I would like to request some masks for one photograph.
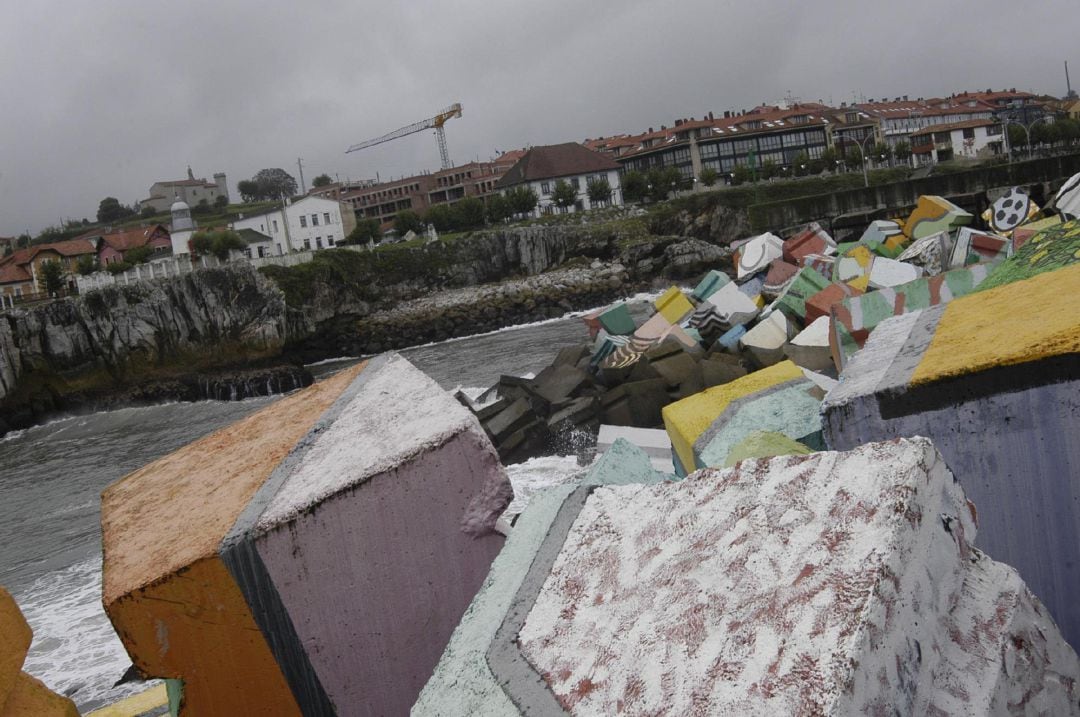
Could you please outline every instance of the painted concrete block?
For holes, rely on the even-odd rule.
[[[813,223],[784,241],[783,248],[783,260],[796,265],[803,265],[804,258],[809,255],[827,255],[836,251],[836,243],[828,233],[817,223]]]
[[[1032,201],[1026,190],[1022,187],[1017,186],[1011,188],[995,201],[981,216],[994,232],[1007,236],[1020,225],[1035,218],[1040,211],[1039,205]]]
[[[829,316],[833,305],[849,297],[861,295],[863,291],[841,282],[834,282],[808,298],[805,303],[805,321],[811,323],[823,316]]]
[[[763,270],[773,261],[783,257],[783,239],[769,232],[753,237],[737,249],[735,258],[737,277],[740,280],[747,278]]]
[[[948,232],[973,223],[974,216],[940,196],[924,195],[919,197],[915,208],[904,223],[902,228],[905,235],[910,239],[917,240],[941,232]]]
[[[79,717],[79,712],[72,701],[53,692],[41,681],[24,672],[20,672],[7,699],[0,707],[0,717]]]
[[[890,220],[876,220],[871,222],[861,236],[857,242],[867,244],[883,244],[891,238],[903,234],[901,227],[897,222]]]
[[[873,263],[869,277],[869,285],[873,288],[878,289],[898,286],[918,279],[922,274],[922,270],[915,265],[878,256]]]
[[[725,353],[714,353],[701,360],[699,364],[701,370],[703,387],[707,388],[730,382],[747,374],[738,358]]]
[[[1055,215],[1053,216],[1044,218],[1022,225],[1013,231],[1011,238],[1013,249],[1014,251],[1022,246],[1029,240],[1040,232],[1062,223],[1063,219],[1061,215]]]
[[[1012,254],[1012,245],[1010,240],[1002,236],[976,230],[969,227],[963,227],[956,232],[954,244],[949,262],[950,268],[958,268],[977,263],[998,263]]]
[[[834,364],[830,348],[831,318],[827,316],[821,316],[816,319],[794,337],[784,348],[787,357],[802,368],[817,372],[833,370]]]
[[[1009,283],[1033,277],[1043,273],[1080,263],[1080,220],[1071,220],[1042,231],[1033,237],[1019,249],[1008,259],[996,266],[984,284],[980,286],[980,290],[994,289]]]
[[[823,453],[746,461],[736,469],[708,469],[683,482],[601,487],[565,499],[487,651],[487,665],[514,707],[499,714],[825,714],[1005,714],[1013,711],[1076,715],[1080,667],[1076,656],[1014,571],[970,547],[977,530],[972,508],[933,446],[924,439],[872,444],[843,454]]]
[[[678,287],[672,286],[654,301],[654,305],[659,313],[672,324],[678,324],[691,314],[694,308]]]
[[[740,340],[741,347],[749,352],[761,366],[769,366],[783,360],[784,356],[784,346],[794,334],[795,330],[792,324],[782,312],[775,312],[760,321],[743,336]]]
[[[653,468],[648,455],[625,440],[616,440],[593,465],[580,484],[561,485],[536,494],[516,522],[504,548],[493,563],[488,577],[468,608],[410,713],[415,717],[444,717],[448,715],[475,715],[489,717],[518,714],[518,709],[489,664],[488,653],[497,635],[518,601],[518,591],[530,580],[539,583],[547,576],[547,570],[532,570],[537,561],[550,563],[558,552],[561,542],[552,539],[568,528],[558,520],[565,502],[578,500],[595,486],[649,484],[664,481],[664,476]]]
[[[776,302],[777,309],[781,311],[790,319],[801,325],[806,319],[806,301],[830,285],[830,281],[816,270],[810,267],[804,267],[789,284],[778,298]]]
[[[494,449],[473,416],[442,391],[437,384],[398,355],[390,354],[373,359],[302,444],[265,485],[222,542],[222,556],[249,601],[265,606],[255,614],[264,634],[275,635],[278,661],[293,670],[292,684],[305,714],[374,715],[403,714],[414,701],[504,541],[493,529],[513,494]]]
[[[730,353],[738,350],[740,345],[741,338],[746,334],[747,330],[745,325],[740,324],[727,331],[718,338],[715,345],[722,350]]]
[[[744,293],[733,283],[729,283],[713,294],[708,301],[720,321],[723,328],[730,328],[747,323],[755,318],[761,310],[758,304]]]
[[[612,306],[602,312],[598,317],[598,321],[603,328],[610,335],[626,335],[631,334],[635,331],[637,327],[625,303],[620,303]]]
[[[732,448],[756,431],[776,431],[813,448],[822,449],[820,408],[822,395],[811,382],[801,377],[769,387],[732,401],[725,409],[694,442],[694,469],[725,466]]]
[[[602,329],[597,332],[593,346],[593,351],[592,358],[590,362],[594,366],[598,365],[605,359],[615,352],[619,348],[627,344],[630,340],[628,337],[611,335]]]
[[[726,384],[707,389],[697,394],[665,406],[662,412],[664,425],[669,435],[676,454],[682,465],[690,467],[694,465],[693,444],[697,439],[727,407],[732,401],[777,384],[802,377],[799,367],[789,361],[783,361],[768,368],[757,371]]]
[[[674,467],[672,461],[672,449],[669,437],[664,429],[653,429],[624,426],[615,426],[607,424],[601,424],[598,435],[596,453],[599,458],[612,449],[615,443],[621,439],[628,442],[648,455],[650,463],[654,469],[664,474],[674,474]]]
[[[957,269],[934,276],[921,278],[907,284],[866,293],[846,299],[832,305],[832,333],[831,344],[837,368],[842,368],[848,357],[864,345],[867,338],[877,325],[887,318],[951,301],[958,297],[970,294],[987,279],[989,269],[988,265],[977,264],[963,269]]]
[[[612,352],[599,364],[603,368],[610,369],[625,368],[633,365],[651,348],[660,344],[670,336],[685,347],[692,348],[697,343],[679,326],[670,322],[663,313],[657,313],[639,327],[627,341]]]
[[[730,278],[724,273],[718,270],[710,270],[694,289],[692,293],[693,298],[700,302],[707,299],[723,286],[730,282]]]
[[[582,319],[588,329],[590,340],[595,340],[602,327],[599,321],[599,317],[606,309],[600,309],[591,312],[583,316]]]
[[[656,378],[625,382],[605,392],[601,399],[601,420],[605,423],[624,426],[633,426],[647,428],[654,428],[662,424],[661,409],[671,401],[667,391],[667,381],[662,378]]]
[[[738,290],[751,299],[757,301],[761,293],[765,278],[765,272],[764,270],[745,279],[741,279],[737,282]]]
[[[1069,178],[1061,187],[1055,195],[1052,205],[1066,221],[1080,219],[1080,173]]]
[[[834,267],[833,280],[848,282],[863,276],[868,276],[871,270],[871,266],[874,260],[874,255],[866,245],[856,244],[839,254]]]
[[[12,596],[0,586],[0,706],[1,708],[16,685],[24,661],[32,641],[32,631]]]
[[[755,458],[764,458],[788,455],[809,455],[813,450],[781,433],[766,431],[755,431],[732,447],[725,462],[724,467],[732,467],[744,460]]]
[[[356,367],[283,399],[230,426],[205,437],[133,473],[108,487],[102,495],[103,605],[135,665],[147,676],[185,680],[185,714],[301,714],[288,682],[241,589],[220,558],[220,543],[275,469],[363,369]]]
[[[897,258],[901,261],[911,263],[923,269],[926,274],[931,276],[939,274],[948,269],[955,242],[955,237],[947,231],[941,231],[921,238],[915,241],[904,250]]]
[[[1076,295],[1080,288],[1080,266],[1073,266],[956,300],[950,303],[884,321],[844,369],[839,385],[825,397],[823,431],[829,447],[841,449],[898,436],[923,435],[931,438],[978,507],[981,530],[976,546],[1016,567],[1036,595],[1044,602],[1070,644],[1080,644],[1080,493],[1075,476],[1080,475],[1080,442],[1064,438],[1080,435],[1080,313],[1054,310],[1055,297]]]
[[[775,260],[769,266],[762,288],[762,295],[767,299],[772,300],[779,296],[795,277],[800,269],[796,265],[780,260]]]
[[[836,260],[836,256],[829,256],[818,254],[809,254],[802,258],[800,262],[800,266],[812,268],[824,276],[829,277],[833,275]]]

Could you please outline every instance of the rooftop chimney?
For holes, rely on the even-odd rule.
[[[708,114],[708,118],[710,121],[714,119],[713,113],[711,110]]]
[[[680,119],[676,119],[674,125],[676,127],[678,127],[682,125],[684,121]]]

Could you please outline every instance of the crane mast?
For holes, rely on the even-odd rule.
[[[447,120],[462,116],[462,108],[460,103],[456,103],[443,110],[433,117],[405,126],[384,135],[352,145],[347,149],[346,153],[354,152],[428,129],[434,128],[440,155],[442,169],[449,169],[451,165],[446,142],[444,126]]]

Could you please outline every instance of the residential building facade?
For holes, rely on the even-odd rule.
[[[977,159],[987,158],[1005,153],[1003,123],[989,119],[977,119],[928,127],[912,134],[912,152],[918,165],[930,164],[958,158]]]
[[[538,203],[533,212],[534,217],[562,211],[575,212],[606,206],[621,205],[620,164],[610,157],[577,143],[531,147],[500,179],[493,188],[505,193],[523,185],[531,188],[538,196]],[[564,209],[557,207],[553,197],[558,181],[564,181],[575,190],[576,197],[573,205]],[[608,199],[598,204],[591,201],[588,195],[588,184],[605,180],[611,191]]]
[[[96,256],[98,263],[103,267],[125,260],[126,255],[133,249],[147,247],[151,253],[151,259],[159,257],[172,255],[172,244],[169,230],[163,225],[156,225],[130,228],[106,232],[90,232],[75,238],[89,240],[97,249]]]
[[[155,182],[150,188],[148,198],[139,202],[140,208],[151,207],[157,212],[169,211],[172,204],[179,199],[190,207],[197,206],[203,199],[212,206],[219,196],[229,197],[226,175],[220,172],[213,175],[213,181],[209,182],[204,178],[198,179],[194,177],[192,170],[189,166],[187,179]]]
[[[86,256],[96,257],[96,248],[93,242],[83,238],[75,238],[65,241],[36,245],[23,249],[16,250],[13,254],[0,259],[0,293],[15,298],[19,298],[44,292],[41,269],[46,262],[58,262],[62,268],[68,290],[75,290],[74,275],[79,258]]]
[[[288,201],[283,208],[253,216],[237,219],[230,225],[233,230],[251,229],[272,239],[272,255],[280,255],[295,251],[315,250],[334,247],[352,232],[356,225],[356,217],[347,203],[315,196],[307,196],[294,202]]]

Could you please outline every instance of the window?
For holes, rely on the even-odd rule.
[[[335,243],[334,239],[332,235],[327,235],[327,245],[330,247],[334,247]]]
[[[310,238],[306,237],[303,241],[304,246],[304,250],[310,250],[311,248],[311,243]]]
[[[299,219],[300,227],[302,228],[306,228],[307,226],[307,220],[306,216],[300,214]]]
[[[311,216],[311,220],[312,224],[313,227],[319,225],[319,220],[318,215],[313,213]]]
[[[541,187],[541,193],[544,195],[548,195],[551,193],[551,189],[550,182],[542,182]]]
[[[276,220],[272,220],[273,232],[276,233],[279,231],[278,221]]]
[[[777,149],[781,147],[781,137],[778,135],[768,135],[759,138],[759,145],[761,150],[763,151],[771,149]]]
[[[718,145],[714,143],[704,144],[700,146],[700,153],[703,159],[706,158],[712,158],[717,157],[719,153],[719,149]]]
[[[679,164],[689,162],[691,161],[689,148],[680,148],[675,151],[674,156],[675,162]]]
[[[963,139],[974,139],[975,135],[974,128],[963,128]]]
[[[322,249],[323,247],[322,241],[322,237],[318,235],[315,239],[315,243],[316,249]]]
[[[325,211],[324,215],[325,225],[330,225],[331,223],[330,213]]]
[[[573,177],[570,181],[571,184],[575,190],[580,190],[580,181],[578,177]]]
[[[264,258],[266,255],[266,248],[261,245],[257,247],[258,255],[259,258]]]
[[[284,254],[282,245],[277,243],[277,247],[278,255],[282,255]]]
[[[987,127],[986,132],[987,136],[997,136],[1002,134],[1002,125],[998,124]]]

